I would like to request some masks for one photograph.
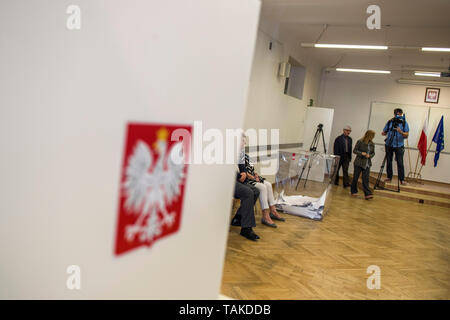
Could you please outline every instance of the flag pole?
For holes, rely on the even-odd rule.
[[[411,173],[412,166],[411,165],[410,151],[409,144],[409,139],[406,139],[408,152],[409,168],[409,173]],[[408,175],[409,177],[409,174]]]
[[[418,163],[419,160],[420,152],[418,149],[418,154],[417,156],[415,168],[414,173],[414,177],[418,177],[416,176]]]

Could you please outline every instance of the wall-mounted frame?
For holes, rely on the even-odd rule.
[[[440,89],[438,88],[426,88],[426,91],[425,98],[424,102],[429,103],[436,103],[436,105],[439,101]]]

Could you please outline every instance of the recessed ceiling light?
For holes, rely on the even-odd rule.
[[[450,48],[445,48],[429,47],[422,47],[422,51],[429,51],[446,52],[450,52]]]
[[[330,48],[349,49],[364,49],[383,50],[387,50],[388,48],[388,46],[384,46],[366,45],[355,45],[335,44],[314,44],[314,47],[321,48]]]
[[[439,72],[433,72],[419,71],[415,71],[414,74],[416,76],[425,76],[436,77],[440,77],[441,75],[441,73]]]
[[[358,69],[340,68],[336,68],[336,71],[351,72],[371,73],[378,73],[385,74],[389,74],[392,72],[390,71],[382,70],[378,70],[362,69]]]

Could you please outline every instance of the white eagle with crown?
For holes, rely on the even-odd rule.
[[[184,165],[182,142],[176,142],[167,153],[168,145],[167,139],[169,134],[167,129],[163,128],[157,131],[157,141],[153,144],[154,150],[158,153],[157,163],[153,165],[154,159],[151,148],[143,140],[138,140],[135,145],[132,154],[129,156],[125,174],[125,181],[123,185],[126,197],[125,206],[128,212],[139,216],[135,223],[127,226],[125,230],[125,238],[131,242],[138,236],[141,242],[151,241],[157,236],[161,234],[163,225],[172,226],[175,221],[176,212],[168,212],[166,206],[171,204],[180,194],[184,176]]]

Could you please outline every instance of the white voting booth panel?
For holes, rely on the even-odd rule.
[[[258,0],[138,1],[109,0],[75,1],[81,11],[81,29],[68,30],[67,25],[69,1],[40,1],[9,0],[0,2],[0,146],[0,298],[79,299],[102,298],[173,299],[216,299],[219,293],[228,228],[228,221],[235,178],[235,165],[189,164],[179,231],[147,247],[141,247],[118,256],[114,253],[120,180],[127,124],[131,122],[191,126],[197,119],[202,121],[203,128],[238,128],[242,125],[260,4]],[[67,268],[72,265],[80,266],[81,289],[67,289]]]

